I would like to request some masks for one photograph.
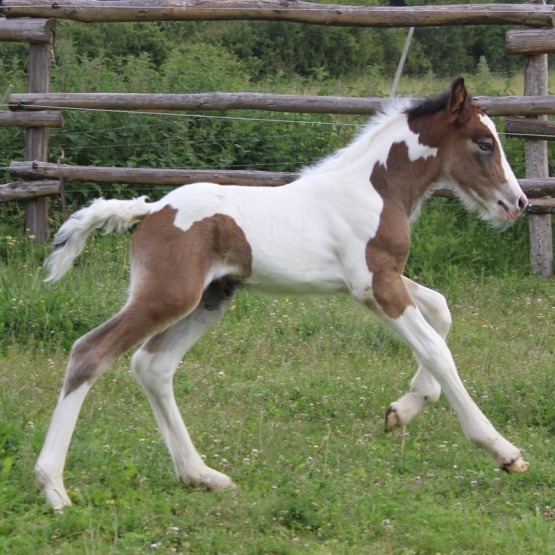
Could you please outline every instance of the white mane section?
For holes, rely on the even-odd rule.
[[[371,118],[367,124],[361,127],[358,133],[350,144],[312,166],[307,167],[301,170],[300,177],[307,177],[317,173],[344,169],[349,166],[355,161],[367,156],[372,146],[381,162],[385,164],[387,155],[389,151],[389,144],[386,152],[376,147],[380,145],[372,145],[376,135],[386,130],[388,126],[399,123],[399,119],[407,121],[405,111],[413,105],[413,101],[409,99],[394,99],[389,103],[382,107],[382,111]],[[423,154],[411,155],[411,145],[409,145],[409,154],[413,160],[422,156]],[[435,155],[435,153],[429,153],[426,155]]]

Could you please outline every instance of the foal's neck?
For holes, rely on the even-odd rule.
[[[393,140],[385,162],[377,161],[371,170],[370,182],[384,200],[403,207],[408,219],[417,211],[421,201],[426,197],[433,184],[438,181],[440,176],[440,163],[438,155],[438,149],[420,143],[418,135],[410,131],[408,136],[401,136]]]

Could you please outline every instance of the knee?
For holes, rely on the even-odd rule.
[[[140,348],[136,351],[132,357],[131,362],[131,368],[132,374],[137,380],[137,381],[141,382],[146,374],[150,364],[152,357],[149,353]]]
[[[161,356],[160,353],[150,353],[141,347],[133,356],[131,362],[131,367],[132,373],[135,378],[141,385],[145,389],[152,390],[157,389],[162,385],[171,383],[173,375],[174,366],[178,364],[172,365],[167,359],[167,357]]]
[[[446,338],[450,329],[452,322],[452,317],[445,297],[439,293],[435,292],[434,301],[430,309],[428,316],[430,325],[432,325],[437,332],[444,338]]]

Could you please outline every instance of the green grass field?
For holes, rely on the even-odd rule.
[[[385,435],[382,423],[386,406],[406,390],[416,367],[409,351],[368,314],[347,299],[264,299],[239,294],[225,318],[187,355],[175,379],[176,394],[191,435],[209,464],[228,473],[239,486],[234,492],[206,493],[179,484],[145,398],[130,374],[128,357],[115,364],[93,389],[84,406],[70,450],[64,479],[74,506],[57,515],[45,504],[34,481],[33,468],[61,386],[68,348],[74,337],[113,314],[125,299],[128,236],[94,237],[70,274],[60,284],[44,285],[39,262],[45,251],[20,237],[4,240],[0,270],[2,316],[0,390],[0,553],[21,554],[191,553],[198,554],[522,554],[539,555],[555,553],[555,440],[553,350],[555,343],[555,291],[551,281],[534,278],[473,278],[462,273],[442,285],[455,318],[449,343],[468,390],[501,432],[522,449],[531,466],[524,475],[506,475],[464,438],[454,413],[443,398],[409,426],[403,450],[401,433]]]

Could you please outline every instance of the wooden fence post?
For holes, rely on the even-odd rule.
[[[551,214],[531,215],[529,217],[530,247],[530,256],[532,269],[534,273],[543,277],[551,277],[553,273],[553,251]],[[524,56],[525,89],[524,96],[548,95],[548,65],[547,54],[537,54]],[[547,140],[525,140],[526,178],[549,178]],[[547,120],[547,116],[536,116],[537,119]]]
[[[28,92],[33,93],[49,93],[52,47],[51,43],[30,43],[30,49],[28,83]],[[34,243],[42,243],[50,240],[50,234],[48,222],[48,198],[44,196],[27,201],[25,205],[25,230],[28,236],[33,236]],[[44,127],[31,127],[26,130],[25,160],[47,161],[49,129]]]

